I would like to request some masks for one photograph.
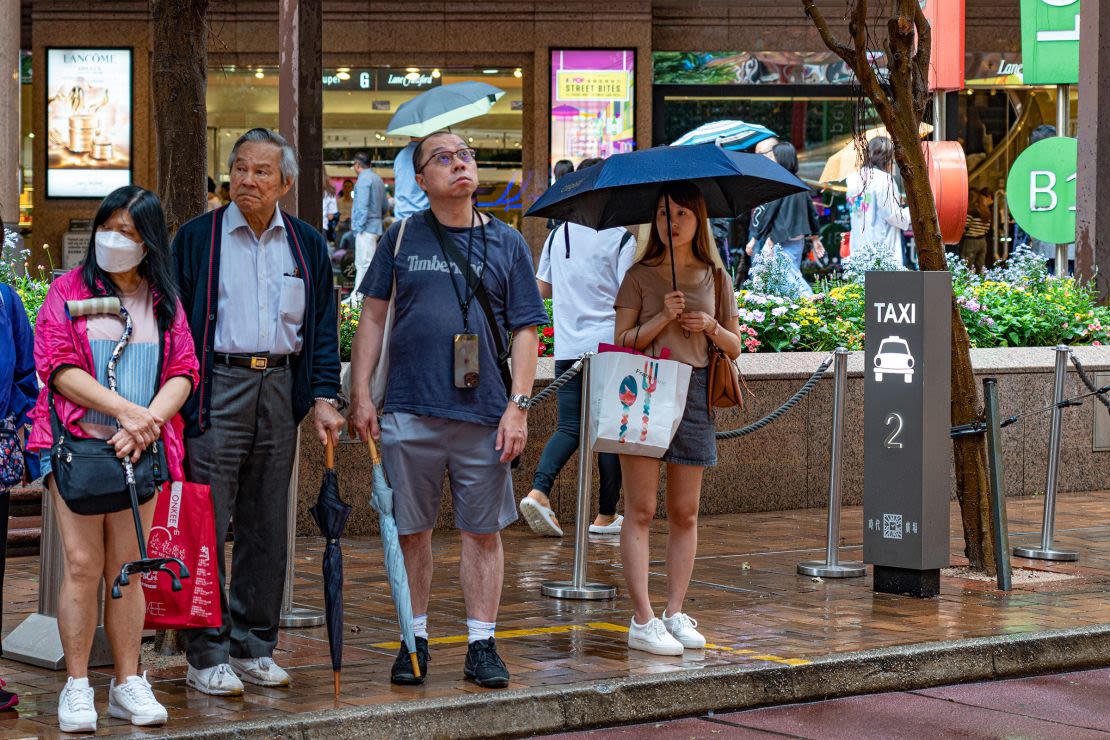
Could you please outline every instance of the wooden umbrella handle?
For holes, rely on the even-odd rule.
[[[329,433],[325,447],[325,467],[330,470],[335,468],[334,459],[334,445]]]
[[[381,464],[381,459],[377,445],[372,437],[368,435],[367,443],[372,463],[375,465]]]

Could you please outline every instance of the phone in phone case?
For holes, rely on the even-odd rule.
[[[465,389],[477,388],[479,384],[479,349],[478,336],[474,334],[455,334],[454,339],[454,384],[456,388]]]

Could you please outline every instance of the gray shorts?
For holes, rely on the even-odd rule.
[[[412,534],[433,529],[441,504],[443,477],[446,470],[450,480],[455,524],[458,529],[474,534],[497,533],[517,519],[510,464],[500,462],[500,453],[495,450],[497,428],[462,421],[403,413],[389,413],[382,417],[382,457],[394,494],[395,517],[400,534]]]

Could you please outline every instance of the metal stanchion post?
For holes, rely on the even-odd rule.
[[[1040,547],[1017,547],[1012,551],[1015,556],[1041,560],[1060,561],[1075,561],[1079,559],[1078,552],[1061,550],[1053,547],[1057,483],[1061,446],[1063,409],[1059,405],[1065,398],[1065,386],[1070,350],[1066,345],[1058,345],[1054,348],[1056,353],[1053,402],[1057,405],[1052,410],[1041,542]]]
[[[838,555],[841,503],[841,473],[843,453],[843,422],[847,391],[847,363],[849,351],[842,347],[835,349],[833,412],[832,425],[829,495],[826,556],[825,561],[808,561],[797,564],[797,572],[802,575],[830,578],[840,578],[859,577],[865,575],[866,569],[862,563],[856,562],[840,563]]]
[[[295,569],[295,556],[300,446],[300,435],[298,431],[294,462],[288,492],[287,533],[288,545],[285,583],[279,625],[283,628],[294,628],[315,627],[325,624],[325,614],[317,609],[294,605],[293,600]]]
[[[542,584],[541,593],[546,596],[565,599],[597,600],[615,598],[617,588],[607,584],[586,582],[588,535],[592,480],[593,454],[590,448],[590,431],[591,353],[583,357],[581,376],[581,403],[578,460],[579,466],[573,575],[571,581],[550,581]]]
[[[1070,104],[1070,85],[1060,83],[1057,87],[1056,99],[1057,105],[1057,135],[1061,137],[1067,137],[1069,132]],[[1068,273],[1068,244],[1056,244],[1055,271],[1056,277],[1066,277]]]
[[[1007,512],[1005,502],[1003,460],[1002,455],[1000,419],[997,391],[997,381],[993,378],[985,378],[983,382],[986,423],[986,435],[989,469],[991,507],[994,524],[993,531],[993,542],[996,555],[997,581],[999,589],[1005,591],[1011,590],[1011,566],[1009,557]]]
[[[44,489],[42,503],[42,519],[40,543],[40,564],[38,606],[37,612],[31,614],[3,640],[3,657],[23,663],[60,671],[66,666],[57,621],[58,596],[62,582],[64,565],[60,539],[53,510],[54,506],[49,489]],[[98,595],[98,612],[100,616],[94,635],[88,665],[94,667],[113,665],[114,660],[103,624],[103,590],[102,586]]]

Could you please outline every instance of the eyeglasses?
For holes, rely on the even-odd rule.
[[[429,157],[420,168],[416,170],[416,174],[420,174],[430,163],[435,163],[443,167],[449,167],[455,159],[464,164],[468,164],[475,161],[476,151],[472,148],[465,148],[454,151],[444,151],[436,153]]]

